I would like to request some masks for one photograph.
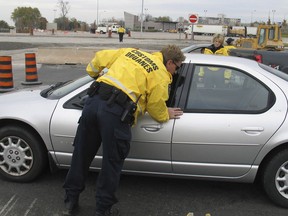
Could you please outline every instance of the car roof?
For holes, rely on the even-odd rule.
[[[212,55],[203,54],[189,53],[183,53],[186,57],[184,63],[204,64],[215,65],[220,65],[232,67],[241,68],[245,68],[249,67],[256,68],[260,68],[258,62],[249,59],[233,56]]]

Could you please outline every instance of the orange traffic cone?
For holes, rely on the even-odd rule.
[[[25,56],[25,64],[26,80],[25,82],[21,82],[21,84],[26,85],[31,85],[42,84],[42,82],[38,81],[37,67],[36,62],[36,58],[35,53],[26,53]]]
[[[11,58],[12,60],[11,56],[0,56],[0,92],[5,92],[10,91],[14,89],[13,80],[12,67]]]

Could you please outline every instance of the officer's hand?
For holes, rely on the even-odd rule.
[[[170,119],[179,119],[182,114],[183,116],[183,110],[182,112],[181,108],[168,108],[169,118]]]

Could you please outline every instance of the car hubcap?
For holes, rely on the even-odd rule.
[[[0,142],[0,168],[6,173],[10,175],[16,176],[20,176],[25,174],[31,169],[33,162],[33,156],[32,151],[29,145],[22,139],[18,137],[14,137],[10,136],[12,137],[7,137],[3,138]]]
[[[281,195],[287,199],[288,199],[288,161],[287,161],[280,167],[276,174],[276,178],[275,181],[277,189]]]

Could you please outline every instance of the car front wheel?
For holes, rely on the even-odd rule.
[[[274,202],[280,206],[287,208],[288,208],[288,149],[285,149],[285,150],[278,152],[267,164],[262,177],[263,177],[263,186],[265,191],[270,199]]]
[[[12,126],[8,126],[0,129],[0,175],[6,179],[11,181],[22,182],[28,182],[33,180],[40,175],[47,163],[47,155],[44,147],[40,141],[35,134],[26,129],[22,127]]]

